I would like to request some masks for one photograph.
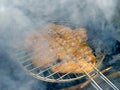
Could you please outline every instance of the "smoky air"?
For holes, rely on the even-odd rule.
[[[120,59],[120,52],[119,54],[120,47],[119,49],[120,41],[120,17],[119,13],[120,7],[119,8],[120,1],[118,0],[0,0],[0,90],[58,90],[64,86],[63,84],[53,83],[48,83],[34,78],[24,71],[17,60],[17,57],[15,57],[15,49],[18,49],[18,47],[22,48],[23,42],[26,37],[27,36],[33,31],[42,30],[51,23],[56,22],[54,23],[62,24],[69,27],[73,29],[83,27],[87,28],[88,38],[90,39],[87,43],[92,47],[94,48],[94,52],[96,53],[100,53],[104,49],[107,55],[105,65],[114,65],[117,67],[113,70],[120,70],[119,64],[118,62]],[[92,90],[94,88],[90,86],[89,86],[85,88],[88,90]],[[117,86],[120,86],[118,82],[119,81],[114,81],[114,85],[116,83]],[[70,85],[72,82],[68,84]]]

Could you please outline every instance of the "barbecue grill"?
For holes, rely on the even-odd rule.
[[[16,55],[19,59],[19,61],[26,72],[27,72],[34,77],[41,80],[49,82],[55,82],[59,83],[64,82],[69,82],[74,81],[80,79],[84,78],[82,77],[87,77],[91,80],[91,84],[98,90],[103,90],[92,77],[93,76],[96,74],[98,74],[99,77],[103,80],[111,87],[115,90],[120,90],[104,75],[103,75],[101,71],[95,66],[90,62],[88,62],[93,68],[94,70],[93,71],[88,73],[89,72],[87,72],[83,69],[84,67],[80,65],[77,65],[78,62],[77,61],[73,61],[76,63],[76,67],[70,71],[66,73],[60,73],[60,71],[59,70],[55,72],[52,71],[52,68],[56,66],[59,63],[64,63],[68,60],[66,60],[62,62],[57,61],[52,63],[51,63],[45,67],[39,67],[38,65],[38,67],[33,64],[32,61],[32,57],[30,57],[34,54],[38,54],[39,56],[39,51],[40,51],[42,47],[40,48],[36,51],[26,50],[25,48],[18,50],[17,51]],[[95,53],[94,53],[96,57],[96,60],[99,61],[103,60],[105,55],[104,54],[102,55],[98,55]],[[75,70],[79,68],[81,68],[84,73],[85,74],[77,73],[71,73]],[[65,68],[67,67],[65,67],[60,70],[63,70]],[[22,47],[24,47],[23,45]]]

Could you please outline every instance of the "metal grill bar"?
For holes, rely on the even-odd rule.
[[[33,73],[33,75],[37,77],[39,76],[45,79],[47,80],[45,81],[52,79],[50,80],[57,80],[58,81],[63,80],[64,82],[64,77],[66,77],[66,75],[69,82],[69,79],[73,79],[70,77],[70,73],[72,73],[72,71],[77,70],[75,69],[81,68],[83,72],[84,72],[87,77],[88,75],[88,78],[92,81],[91,84],[98,90],[103,90],[99,85],[91,76],[88,72],[85,71],[83,67],[77,64],[77,62],[74,63],[76,63],[76,67],[72,70],[63,75],[60,75],[59,73],[60,71],[55,72],[51,72],[50,69],[51,69],[57,65],[58,64],[53,65],[53,63],[50,67],[43,69],[45,70],[40,71],[36,74]],[[102,79],[103,80],[115,90],[119,90],[112,82],[99,71],[93,64],[89,62],[97,73],[99,74]],[[25,59],[25,57],[29,56],[30,56],[34,53],[35,54],[39,55],[39,52],[38,52],[40,48],[39,47],[38,51],[32,53],[32,54],[30,53],[29,55],[25,55],[24,57],[20,58],[21,60],[20,61],[22,64],[28,61],[31,61],[32,58],[29,58]],[[35,67],[29,70],[28,71],[27,67],[32,65],[32,63],[28,64],[24,66],[26,68],[28,72],[32,73],[32,71],[36,70],[37,68],[39,70],[40,67]],[[49,75],[45,77],[39,75],[42,74],[47,71],[49,74]],[[63,46],[61,42],[60,44],[57,40],[55,40],[52,38],[50,38],[54,40],[55,43],[56,41],[59,45]],[[53,75],[55,75],[56,73],[59,77],[56,79],[55,79]],[[64,46],[63,49],[67,52],[66,48]],[[75,78],[79,78],[78,77],[75,73],[74,76],[75,74]],[[51,76],[52,78],[53,79],[50,78]],[[67,54],[69,54],[68,52]],[[65,61],[67,61],[66,59]],[[62,63],[64,63],[63,61]]]
[[[58,73],[60,71],[56,71],[58,72],[55,72],[45,77],[48,78],[51,76],[53,76],[53,75]]]
[[[49,75],[53,74],[48,70]],[[49,76],[52,77],[53,80],[55,78],[53,76]],[[46,77],[45,76],[45,78],[46,78]]]
[[[95,66],[90,63],[93,67],[100,75],[101,78],[109,85],[115,90],[119,90],[113,83],[100,72]],[[84,72],[91,80],[94,84],[94,87],[95,85],[98,90],[102,90],[102,88],[90,77],[92,76],[88,76],[90,75],[85,71],[83,70],[85,69],[82,69]],[[56,80],[58,80],[62,78],[71,72],[71,71],[67,73],[61,77]],[[58,43],[61,45],[59,42]],[[55,33],[57,33],[56,31]]]
[[[98,90],[103,90],[92,77],[86,72],[82,66],[80,66],[80,67],[89,78],[92,82],[92,85]]]
[[[119,90],[109,79],[105,76],[103,76],[105,75],[101,73],[94,65],[90,63],[92,66],[100,76],[107,84],[115,90]]]
[[[52,65],[54,66],[51,66],[48,68],[42,71],[37,74],[38,75],[52,68],[53,67],[57,66],[56,65]],[[29,71],[32,71],[36,69],[36,68],[32,70]]]
[[[103,90],[101,87],[99,88],[98,89],[99,85],[97,87],[92,81],[91,84],[96,90]]]
[[[26,68],[34,64],[31,63],[24,66]]]
[[[38,54],[38,53],[41,48],[38,48],[37,51],[33,52],[29,52],[30,53],[19,58],[19,60],[23,60],[24,58],[29,57],[34,54]],[[18,55],[22,54],[27,53],[25,50],[21,53],[15,54]],[[24,52],[25,53],[23,53],[23,52]]]
[[[65,74],[57,79],[58,80],[62,79],[62,78],[71,73],[71,71],[69,71],[69,72]]]

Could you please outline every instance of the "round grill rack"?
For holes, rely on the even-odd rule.
[[[72,73],[72,71],[69,72],[64,74],[60,73],[58,72],[60,71],[53,72],[51,69],[57,65],[59,63],[65,63],[63,62],[56,62],[51,64],[46,67],[36,67],[32,62],[31,56],[33,53],[25,51],[26,50],[20,51],[22,50],[18,51],[16,52],[18,53],[16,53],[19,60],[19,61],[26,72],[27,72],[34,77],[41,80],[49,82],[68,82],[83,78],[83,77],[87,76],[84,74],[76,73]],[[99,61],[102,59],[103,59],[104,56],[100,56],[98,57],[98,56],[96,57],[98,62]],[[77,65],[75,69],[73,69],[73,71],[77,69],[78,68]],[[37,55],[37,52],[33,52],[36,53]],[[94,74],[93,71],[92,74]]]
[[[23,48],[25,46],[22,46],[22,48],[22,50],[19,46],[20,50],[17,50],[16,54],[18,59],[19,59],[19,61],[26,72],[27,72],[34,77],[40,80],[41,80],[49,82],[68,82],[80,79],[82,79],[82,78],[87,76],[89,80],[90,79],[91,80],[91,84],[98,90],[103,90],[98,84],[92,77],[93,76],[97,74],[97,75],[103,80],[111,87],[115,90],[119,90],[107,77],[103,75],[101,71],[96,66],[96,65],[100,65],[101,61],[103,61],[105,55],[98,55],[94,53],[95,57],[96,55],[96,60],[97,64],[95,65],[90,61],[87,59],[86,58],[85,56],[81,58],[76,60],[72,60],[75,65],[75,68],[71,69],[69,69],[71,70],[65,73],[60,72],[65,69],[63,68],[67,68],[68,67],[63,67],[56,71],[53,71],[52,68],[56,67],[58,64],[61,65],[67,62],[69,60],[64,60],[60,62],[59,60],[53,61],[55,62],[50,63],[43,67],[35,65],[32,60],[35,60],[31,57],[34,55],[38,55],[41,48],[42,48],[44,47],[38,48],[37,47],[37,51],[34,51],[26,50],[26,48]],[[81,64],[82,65],[78,64],[81,59],[83,59],[84,57],[84,60],[87,60],[87,63],[85,63],[87,67],[87,64],[92,65],[90,66],[94,69],[92,71],[88,72],[85,70],[84,71],[85,66]],[[84,72],[82,74],[80,73],[72,73],[78,69],[80,69]],[[59,43],[62,47],[65,51],[66,50],[61,43]],[[52,55],[54,56],[50,55],[52,56],[48,58],[50,59],[54,57],[56,56]],[[74,56],[70,56],[71,59],[74,59]],[[56,33],[58,34],[60,33],[54,32],[52,33]],[[86,41],[86,38],[82,38],[85,39]],[[81,52],[83,53],[86,51]],[[55,41],[58,43],[56,40]],[[59,36],[61,36],[60,34]],[[78,45],[79,47],[79,44]]]

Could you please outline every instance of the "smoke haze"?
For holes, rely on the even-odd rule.
[[[90,40],[88,43],[94,48],[95,48],[95,53],[99,53],[103,48],[107,54],[110,55],[115,51],[116,40],[112,37],[118,36],[115,39],[120,40],[118,32],[120,32],[119,26],[118,22],[120,22],[120,17],[119,17],[117,9],[119,5],[119,1],[117,0],[0,0],[0,90],[48,90],[49,84],[48,84],[39,80],[35,79],[27,74],[21,67],[17,61],[15,57],[13,57],[14,53],[14,48],[16,48],[19,43],[20,47],[23,43],[21,43],[24,39],[30,32],[35,30],[36,28],[40,28],[40,29],[52,22],[56,22],[62,24],[63,24],[72,28],[86,27],[88,30],[88,36]],[[113,59],[113,60],[109,62],[110,64],[116,61],[115,58],[120,59],[117,54]],[[49,90],[56,90],[53,86],[53,88]],[[118,19],[114,18],[117,17]],[[116,26],[113,25],[118,25]]]

